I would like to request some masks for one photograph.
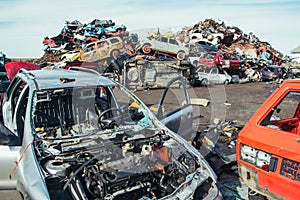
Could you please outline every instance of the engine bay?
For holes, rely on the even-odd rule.
[[[186,146],[164,128],[158,128],[142,107],[135,102],[127,99],[119,101],[113,99],[118,99],[107,89],[100,92],[106,92],[97,103],[97,96],[95,104],[95,94],[90,89],[78,92],[64,89],[38,93],[34,114],[35,134],[34,150],[51,199],[93,199],[116,200],[138,199],[142,200],[153,199],[172,199],[176,198],[185,199],[189,198],[202,199],[207,196],[216,194],[208,191],[212,189],[217,191],[212,179],[205,164]],[[126,105],[122,110],[120,105]]]
[[[201,179],[199,179],[199,164],[196,158],[167,134],[162,131],[151,128],[147,128],[139,131],[138,132],[130,126],[124,127],[115,130],[107,130],[100,134],[85,135],[61,138],[47,137],[43,131],[38,132],[44,138],[35,144],[36,153],[43,172],[51,199],[58,197],[57,195],[64,194],[64,197],[68,196],[74,199],[139,199],[160,199],[174,193],[186,184],[189,185],[193,178],[198,177],[197,185],[205,181],[208,177],[203,172]]]

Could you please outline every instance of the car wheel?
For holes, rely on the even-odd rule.
[[[131,82],[137,82],[139,78],[139,72],[137,68],[135,67],[130,69],[129,69],[127,73],[127,79]]]
[[[183,38],[184,43],[189,43],[190,39],[190,37],[188,36],[184,36],[184,40]]]
[[[191,78],[189,82],[190,86],[194,87],[195,85],[196,87],[196,79],[195,78]]]
[[[198,67],[198,61],[196,59],[194,62],[193,60],[193,65],[196,67]]]
[[[106,39],[108,37],[104,34],[103,33],[100,37],[100,39]]]
[[[112,57],[110,58],[116,59],[118,55],[119,56],[120,55],[120,51],[118,49],[114,49],[113,51],[112,49],[110,56]]]
[[[142,52],[145,54],[150,54],[152,52],[151,45],[149,44],[144,44],[142,47]]]
[[[227,85],[229,84],[229,80],[227,80],[229,79],[225,80],[224,84]]]
[[[181,51],[177,53],[177,59],[179,60],[183,60],[186,56],[184,52],[182,51]]]
[[[205,77],[201,82],[202,85],[206,87],[210,84],[209,83],[207,79]]]

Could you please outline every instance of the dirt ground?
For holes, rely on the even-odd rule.
[[[201,132],[217,121],[237,121],[242,124],[245,124],[259,107],[268,97],[274,89],[278,87],[279,85],[275,83],[254,82],[252,83],[221,85],[214,85],[207,87],[189,87],[190,98],[198,98],[207,99],[211,102],[206,107],[202,106],[193,106],[194,110],[193,116],[194,116],[193,128]],[[237,171],[237,163],[233,161],[226,165],[220,158],[211,157],[208,161],[218,175],[218,184],[225,199],[231,200],[234,199],[248,199],[247,194],[248,187],[239,179]],[[159,102],[163,89],[151,89],[153,90],[135,91],[135,94],[147,104],[156,104]],[[235,158],[235,147],[228,149],[226,145],[224,151],[231,152],[233,157]],[[206,156],[209,154],[209,150],[201,148],[200,152]]]
[[[209,105],[205,107],[201,106],[194,106],[194,118],[200,117],[197,122],[198,124],[203,125],[209,124],[213,122],[214,118],[218,118],[222,120],[238,120],[242,122],[248,121],[249,119],[259,107],[267,98],[275,88],[276,88],[280,85],[274,83],[256,82],[250,82],[252,83],[238,84],[218,85],[214,85],[207,87],[195,86],[197,87],[189,87],[189,92],[190,98],[198,98],[207,99],[210,101]],[[139,91],[135,91],[135,93],[144,103],[149,104],[156,104],[159,102],[163,89],[151,89],[149,90]]]

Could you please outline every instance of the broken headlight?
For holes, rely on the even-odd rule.
[[[252,164],[259,168],[260,168],[266,171],[269,171],[270,162],[272,155],[264,151],[259,150],[249,146],[242,144],[241,146],[241,150],[240,159],[244,161]]]

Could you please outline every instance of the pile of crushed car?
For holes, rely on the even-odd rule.
[[[43,39],[44,51],[48,51],[56,54],[60,54],[67,51],[72,50],[75,48],[81,48],[90,42],[92,42],[100,39],[104,39],[111,36],[116,36],[127,35],[128,33],[126,30],[127,27],[124,25],[117,25],[111,20],[103,20],[94,19],[90,23],[84,24],[77,20],[71,21],[73,22],[66,21],[64,26],[58,35],[54,37],[49,38],[48,36]]]
[[[49,66],[53,68],[67,68],[71,66],[81,66],[95,69],[104,75],[115,79],[132,89],[160,87],[164,87],[169,79],[174,76],[183,75],[193,85],[198,83],[202,85],[221,83],[243,83],[251,81],[275,81],[280,82],[285,79],[298,77],[298,73],[294,73],[289,65],[282,66],[289,58],[273,48],[268,42],[262,41],[252,33],[247,34],[235,26],[229,26],[220,20],[206,19],[196,24],[192,27],[185,27],[177,32],[168,31],[162,34],[160,30],[148,29],[147,36],[141,39],[137,33],[128,33],[126,25],[117,25],[111,20],[103,20],[95,19],[85,25],[76,20],[71,22],[66,21],[59,35],[50,38],[46,36],[43,41],[45,56],[35,61],[43,66]],[[209,75],[210,68],[218,68],[218,74]],[[224,78],[215,78],[220,76]]]

